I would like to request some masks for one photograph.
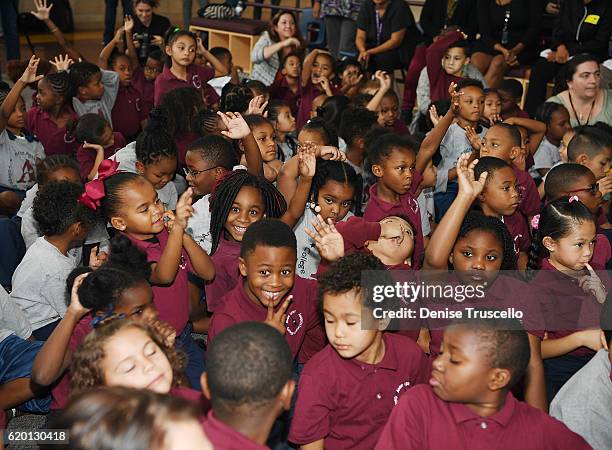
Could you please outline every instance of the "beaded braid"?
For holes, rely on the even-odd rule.
[[[276,188],[273,184],[261,177],[254,176],[243,170],[237,170],[230,173],[216,184],[211,193],[210,201],[211,223],[210,230],[212,238],[211,254],[214,254],[219,244],[222,232],[233,202],[240,191],[243,187],[248,186],[259,189],[264,203],[264,212],[267,218],[279,218],[287,211],[287,205],[283,196]]]

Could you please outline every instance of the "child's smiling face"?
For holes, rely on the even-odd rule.
[[[324,77],[331,81],[334,74],[333,71],[333,61],[331,55],[325,53],[321,53],[316,56],[314,61],[312,65],[311,80],[314,85],[318,84],[323,76]]]
[[[233,241],[238,242],[242,242],[243,237],[249,225],[259,220],[264,217],[265,207],[261,193],[257,188],[250,186],[243,186],[236,196],[228,214],[225,225],[225,229]]]

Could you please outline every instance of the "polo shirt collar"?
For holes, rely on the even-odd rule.
[[[234,448],[240,448],[256,450],[263,450],[269,448],[261,445],[235,430],[222,422],[215,417],[212,409],[207,415],[207,428],[209,428],[214,442],[216,435],[224,436],[224,440],[233,440],[235,444],[239,444]]]
[[[362,379],[369,375],[370,373],[375,372],[380,369],[393,370],[397,370],[399,365],[398,355],[394,346],[390,344],[386,334],[383,331],[383,341],[385,345],[385,353],[382,360],[377,364],[369,364],[358,361],[355,357],[347,361],[350,363],[351,370],[357,378]],[[339,359],[341,357],[333,350]]]
[[[489,417],[485,418],[479,416],[471,410],[466,405],[459,403],[449,403],[449,407],[456,423],[461,423],[473,420],[484,421],[493,421],[505,428],[510,422],[514,414],[515,408],[516,410],[517,401],[514,397],[511,392],[508,392],[505,401],[505,403],[501,410]]]
[[[375,184],[370,187],[370,197],[369,201],[374,203],[385,213],[390,213],[398,205],[396,204],[388,203],[377,196],[377,184]]]

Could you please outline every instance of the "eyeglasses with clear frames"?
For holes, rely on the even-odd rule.
[[[193,171],[187,168],[183,168],[183,173],[184,171],[185,176],[190,176],[193,178],[197,177],[200,174],[214,169],[220,166],[215,166],[210,168],[202,170]]]

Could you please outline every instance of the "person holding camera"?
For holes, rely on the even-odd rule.
[[[142,66],[144,66],[147,58],[152,50],[156,47],[163,49],[163,37],[168,30],[172,26],[170,21],[167,17],[156,14],[153,11],[159,4],[158,0],[133,0],[134,16],[134,24],[133,35],[138,53],[138,58]]]

